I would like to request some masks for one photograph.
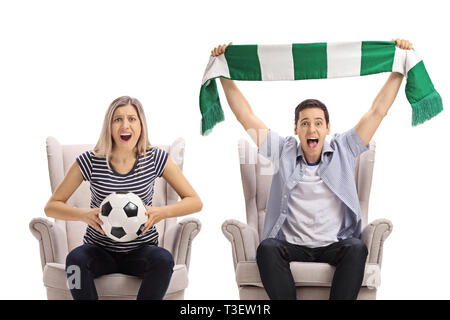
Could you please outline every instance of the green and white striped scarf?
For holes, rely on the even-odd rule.
[[[412,126],[417,125],[435,116],[443,109],[441,97],[435,89],[428,75],[423,62],[414,50],[404,50],[397,47],[394,41],[363,41],[361,42],[314,43],[281,45],[229,45],[224,54],[216,57],[211,56],[203,77],[200,95],[200,108],[202,116],[202,135],[206,135],[217,123],[224,120],[224,116],[219,99],[215,78],[222,77],[234,80],[261,81],[270,81],[316,79],[361,76],[386,72],[398,72],[406,76],[406,96],[412,107]]]

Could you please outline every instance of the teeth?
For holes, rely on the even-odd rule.
[[[131,133],[121,133],[123,134],[119,134],[122,136],[131,136]]]

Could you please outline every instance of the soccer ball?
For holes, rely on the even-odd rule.
[[[120,242],[125,242],[134,240],[141,234],[144,229],[144,225],[148,218],[146,214],[146,208],[139,196],[131,192],[114,192],[107,196],[101,203],[101,212],[99,217],[103,222],[102,228],[107,236],[113,240]]]

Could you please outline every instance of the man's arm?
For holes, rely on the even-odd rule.
[[[269,129],[267,127],[253,112],[250,105],[233,80],[220,78],[221,83],[229,105],[233,113],[258,147],[262,145],[269,133]],[[227,45],[222,45],[213,49],[211,53],[214,57],[224,53]]]
[[[376,97],[370,109],[361,119],[356,126],[356,131],[364,145],[368,145],[383,119],[392,105],[397,95],[403,79],[403,75],[393,71],[384,85]],[[395,39],[397,46],[403,49],[411,49],[412,45],[408,40]]]

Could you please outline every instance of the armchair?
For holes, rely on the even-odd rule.
[[[258,148],[251,146],[247,140],[239,140],[240,169],[246,207],[247,224],[234,219],[226,220],[222,225],[222,230],[226,238],[230,241],[236,278],[240,299],[268,299],[267,295],[261,281],[256,261],[256,250],[261,240],[264,222],[266,204],[272,177],[269,173],[272,168],[271,162],[256,152]],[[369,250],[362,287],[357,299],[376,299],[377,288],[381,285],[380,275],[384,242],[391,232],[393,227],[391,222],[386,219],[378,219],[368,224],[368,207],[372,178],[375,154],[375,142],[371,141],[369,150],[358,156],[356,164],[356,183],[361,209],[363,230],[361,238],[366,244]],[[290,267],[295,281],[298,299],[328,299],[335,267],[325,263],[297,262],[291,262]]]

